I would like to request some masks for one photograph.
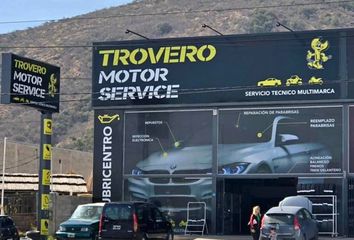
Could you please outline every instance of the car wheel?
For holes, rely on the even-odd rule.
[[[166,240],[173,240],[174,236],[173,238],[173,234],[170,230],[170,233],[169,231],[166,237]]]
[[[260,166],[259,166],[257,170],[257,173],[272,173],[272,172],[269,166],[268,166],[264,164]]]

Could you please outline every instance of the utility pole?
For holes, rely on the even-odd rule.
[[[4,182],[5,174],[5,170],[6,154],[6,145],[7,139],[8,138],[4,137],[3,148],[4,149],[3,152],[3,160],[2,177],[2,183],[1,200],[1,215],[4,215],[4,196],[5,180]]]

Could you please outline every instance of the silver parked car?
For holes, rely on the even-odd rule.
[[[306,209],[301,207],[285,206],[283,207],[274,207],[267,211],[263,217],[261,227],[260,240],[284,239],[303,240],[318,240],[318,229],[317,222],[311,213]]]

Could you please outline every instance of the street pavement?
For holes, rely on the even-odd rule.
[[[207,235],[203,236],[191,235],[176,235],[174,239],[177,240],[252,240],[251,236],[228,236],[230,235],[222,236],[221,235],[215,236]],[[337,239],[354,240],[354,238],[335,237],[325,236],[321,236],[320,235],[319,240],[330,240]]]

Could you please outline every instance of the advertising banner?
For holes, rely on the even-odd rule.
[[[148,112],[130,112],[126,113],[125,118],[124,173],[136,176],[148,174],[212,174],[212,110],[201,110],[200,111]]]
[[[23,57],[10,53],[2,53],[2,70],[1,93],[1,104],[19,103],[40,109],[49,112],[59,112],[60,86],[60,68],[46,63]]]
[[[269,174],[302,173],[317,174],[338,173],[342,172],[342,107],[309,107],[307,108],[278,108],[221,110],[219,116],[218,172],[224,175],[249,174]]]
[[[338,99],[342,97],[339,64],[341,57],[339,31],[310,31],[312,32],[245,35],[152,40],[94,43],[93,54],[93,68],[92,103],[93,107],[122,107],[132,105],[165,105],[188,104],[219,104],[229,102],[308,100]]]
[[[153,202],[171,218],[175,227],[175,232],[183,232],[186,225],[187,207],[188,202],[206,202],[205,207],[210,220],[212,189],[212,122],[213,112],[209,110],[188,110],[171,112],[167,111],[145,112],[126,112],[114,110],[95,110],[95,121],[93,195],[94,201],[122,201],[124,191],[124,201],[136,200]],[[204,213],[203,208],[199,207],[190,212],[199,217]],[[191,174],[195,176],[182,176]]]
[[[96,202],[104,201],[106,202],[122,200],[122,180],[123,176],[122,172],[123,154],[123,111],[95,111],[94,122],[94,150],[93,173],[93,201]]]

